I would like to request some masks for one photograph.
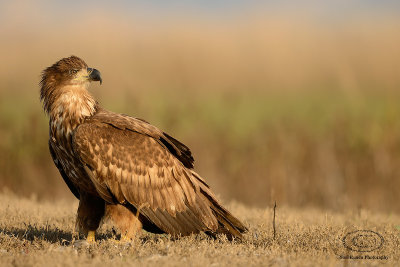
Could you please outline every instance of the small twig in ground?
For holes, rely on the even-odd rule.
[[[277,205],[276,204],[276,200],[274,204],[273,220],[273,238],[275,241],[276,235],[276,230],[275,223],[276,213],[276,209]]]

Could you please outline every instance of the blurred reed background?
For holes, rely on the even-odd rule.
[[[196,169],[225,201],[233,199],[251,205],[265,207],[275,202],[296,207],[313,206],[337,210],[359,208],[400,213],[400,107],[399,103],[400,69],[400,5],[393,1],[334,1],[308,2],[300,3],[285,1],[280,4],[265,3],[262,7],[255,1],[188,2],[184,7],[177,2],[148,1],[146,5],[140,2],[117,1],[112,4],[100,1],[58,3],[54,1],[12,1],[0,3],[0,187],[22,195],[34,195],[41,199],[73,198],[52,163],[47,147],[48,120],[41,108],[38,83],[41,70],[63,57],[75,54],[102,72],[104,85],[92,84],[91,91],[105,108],[147,119],[192,148],[196,161]]]

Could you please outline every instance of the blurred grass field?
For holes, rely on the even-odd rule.
[[[400,212],[400,108],[399,104],[400,68],[400,18],[387,16],[377,17],[358,17],[349,23],[319,23],[306,16],[296,15],[283,18],[278,15],[265,16],[256,13],[249,17],[220,20],[214,17],[206,20],[188,16],[147,20],[113,15],[101,11],[76,17],[68,23],[58,22],[50,25],[21,10],[20,17],[8,18],[10,23],[1,27],[0,53],[2,61],[0,65],[0,188],[6,188],[18,194],[28,196],[33,195],[39,199],[72,198],[52,162],[47,148],[48,122],[39,102],[38,85],[41,70],[63,57],[75,54],[102,72],[104,82],[102,86],[92,85],[91,90],[104,108],[146,119],[191,147],[196,160],[196,169],[222,198],[228,200],[235,199],[247,205],[262,207],[270,206],[275,200],[280,204],[298,207],[310,206],[335,210],[364,208],[384,212]]]

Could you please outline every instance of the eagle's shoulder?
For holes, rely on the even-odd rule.
[[[194,168],[194,159],[190,150],[187,146],[182,143],[161,130],[155,126],[142,119],[136,118],[123,114],[111,112],[100,108],[97,113],[92,116],[87,118],[84,123],[79,126],[75,131],[74,136],[80,137],[89,135],[94,134],[94,130],[99,131],[107,131],[108,126],[119,129],[121,134],[125,131],[132,131],[149,137],[154,139],[178,159],[179,159],[186,168]]]

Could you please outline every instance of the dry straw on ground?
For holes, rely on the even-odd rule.
[[[110,226],[106,224],[101,228],[96,245],[88,247],[76,248],[72,246],[72,237],[77,201],[69,202],[39,202],[34,199],[20,198],[3,192],[0,196],[0,264],[18,266],[74,266],[78,265],[93,266],[125,266],[129,265],[152,266],[283,266],[294,265],[301,266],[374,265],[379,265],[383,263],[394,265],[400,260],[400,217],[388,214],[378,214],[363,210],[352,212],[335,213],[312,209],[294,209],[278,206],[276,221],[277,235],[274,241],[272,224],[273,208],[257,209],[234,203],[228,205],[231,210],[247,223],[250,230],[242,242],[230,242],[222,238],[213,240],[201,234],[172,240],[167,235],[154,235],[143,232],[142,237],[131,244],[118,244]],[[341,240],[347,233],[359,229],[364,229],[376,231],[385,239],[381,248],[371,252],[355,252],[345,249]],[[381,257],[381,260],[364,258],[368,257]],[[347,259],[351,257],[356,258],[362,257],[365,259]]]

